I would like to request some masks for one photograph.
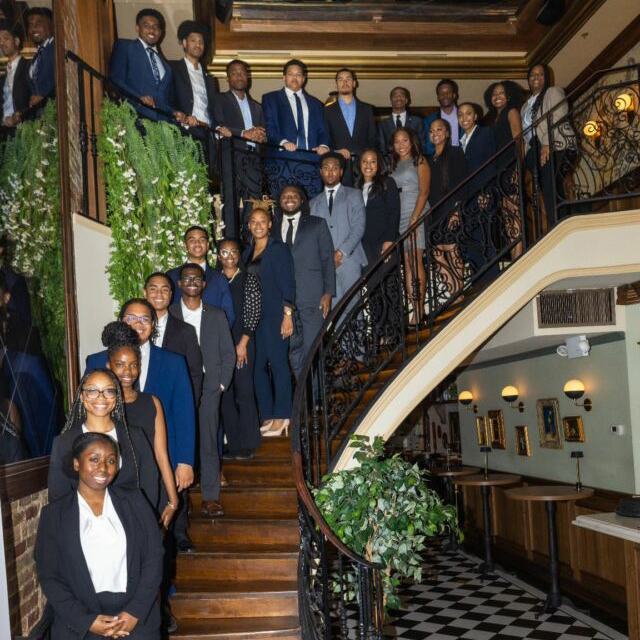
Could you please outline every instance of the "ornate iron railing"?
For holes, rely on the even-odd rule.
[[[455,312],[504,271],[563,217],[615,209],[627,198],[640,196],[640,164],[638,111],[640,66],[600,72],[601,81],[583,96],[575,92],[573,108],[567,98],[525,131],[523,137],[510,143],[430,209],[371,266],[331,312],[306,359],[294,399],[292,444],[294,469],[300,504],[301,545],[299,589],[304,640],[357,637],[363,640],[382,637],[383,614],[378,566],[349,552],[329,527],[315,504],[311,492],[339,458],[363,416],[393,376],[382,372],[401,368],[412,356],[446,325]],[[546,125],[549,135],[551,179],[543,193],[540,157],[527,169],[524,141],[541,124]],[[345,560],[358,579],[357,604],[348,616],[352,589],[344,584]],[[591,135],[592,120],[599,126],[600,141]],[[347,623],[349,616],[356,623],[353,631]],[[420,267],[424,268],[424,284],[420,284]],[[420,324],[407,325],[407,319],[418,320]]]

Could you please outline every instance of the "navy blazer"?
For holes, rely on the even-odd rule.
[[[39,583],[54,613],[54,618],[51,633],[52,640],[94,638],[89,629],[98,615],[103,614],[81,546],[78,494],[73,491],[44,507],[41,512],[34,553]],[[139,491],[111,486],[107,489],[126,535],[127,574],[126,603],[122,609],[139,619],[132,637],[159,637],[160,613],[157,596],[162,577],[163,553],[162,534],[152,511]]]
[[[284,88],[265,94],[262,100],[262,107],[265,120],[268,140],[271,144],[280,145],[283,140],[296,143],[297,137],[297,128],[292,110]],[[303,91],[309,111],[308,120],[307,149],[311,150],[321,145],[329,147],[330,143],[329,135],[325,123],[323,102]],[[310,154],[300,154],[281,152],[291,158],[308,159]]]
[[[433,155],[435,152],[435,147],[430,140],[429,133],[430,127],[432,122],[441,116],[440,108],[433,113],[428,116],[424,119],[425,138],[423,144],[425,155]],[[465,133],[458,124],[458,140]]]
[[[157,397],[162,404],[166,422],[169,457],[174,468],[179,464],[194,465],[195,451],[195,411],[193,391],[185,357],[150,344],[150,358],[147,376],[143,391]],[[105,368],[107,363],[107,351],[105,350],[88,356],[85,373],[96,369]]]
[[[149,96],[153,97],[157,108],[173,113],[172,102],[173,73],[170,66],[162,55],[157,55],[158,63],[163,66],[165,73],[159,84],[155,81],[148,53],[139,39],[131,40],[117,39],[113,47],[110,62],[110,78],[115,84],[135,97]],[[143,116],[153,120],[164,119],[154,111],[137,103],[133,103],[134,108]]]
[[[464,150],[468,168],[468,175],[471,175],[496,153],[495,140],[493,128],[477,125],[472,134]],[[471,180],[467,187],[467,192],[468,196],[473,196],[474,192],[489,185],[487,184],[496,177],[496,165],[494,160],[482,171],[476,177]]]
[[[55,90],[55,45],[53,37],[48,44],[41,49],[39,53],[37,52],[32,61],[29,70],[37,59],[37,64],[35,71],[29,78],[29,82],[31,90],[31,94],[44,97],[52,95]]]
[[[223,310],[227,317],[230,326],[233,326],[235,315],[231,293],[227,278],[222,274],[207,263],[205,274],[206,286],[202,294],[202,300],[204,304],[217,307]],[[166,273],[173,283],[173,293],[171,303],[173,304],[181,300],[182,293],[178,285],[181,267],[177,267],[170,270]]]

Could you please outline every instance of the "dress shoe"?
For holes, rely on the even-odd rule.
[[[194,547],[192,542],[189,537],[184,537],[176,540],[176,547],[179,552],[186,553],[190,553],[194,551]]]
[[[267,420],[262,423],[260,427],[260,433],[264,433],[269,430],[272,426],[274,421],[272,418],[271,420]]]
[[[211,501],[202,501],[202,512],[203,516],[214,517],[219,517],[224,516],[224,511],[222,505],[217,501],[209,500]]]
[[[236,455],[236,460],[250,460],[254,458],[255,458],[255,450],[251,449],[247,450],[239,450]]]
[[[285,436],[288,435],[288,431],[290,420],[288,419],[283,419],[281,420],[275,420],[273,427],[269,430],[261,434],[266,437],[280,436],[284,430]]]
[[[229,484],[228,480],[225,477],[223,473],[220,473],[220,486],[223,487],[228,486]]]

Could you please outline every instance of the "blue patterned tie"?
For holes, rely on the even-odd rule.
[[[160,77],[160,73],[157,62],[156,57],[156,51],[151,47],[147,47],[147,51],[149,52],[150,61],[152,69],[153,74],[156,84],[160,84],[161,79]]]
[[[297,115],[297,147],[300,149],[307,149],[307,145],[305,133],[304,118],[303,110],[301,101],[299,95],[296,93],[294,93],[296,103]]]

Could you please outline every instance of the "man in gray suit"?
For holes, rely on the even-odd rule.
[[[181,267],[178,285],[182,293],[182,299],[170,306],[170,313],[194,327],[201,350],[204,374],[199,411],[200,480],[202,496],[202,514],[211,517],[225,515],[219,500],[220,490],[220,458],[218,448],[219,409],[222,392],[230,385],[236,361],[236,351],[225,312],[217,307],[203,304],[202,293],[206,286],[204,269],[194,263],[187,263]]]
[[[296,378],[299,378],[304,360],[311,346],[331,308],[331,301],[336,292],[336,283],[333,242],[326,222],[320,218],[309,215],[309,205],[303,190],[299,186],[289,185],[281,191],[279,203],[283,216],[279,230],[274,234],[289,246],[293,257],[296,286],[296,309],[294,313],[294,333],[290,340],[289,359]]]
[[[325,188],[310,202],[311,214],[324,219],[328,225],[334,247],[334,262],[336,270],[336,293],[333,299],[334,306],[360,277],[363,266],[367,261],[361,242],[365,228],[365,207],[361,190],[341,185],[344,159],[340,154],[331,151],[321,158],[320,173]]]

